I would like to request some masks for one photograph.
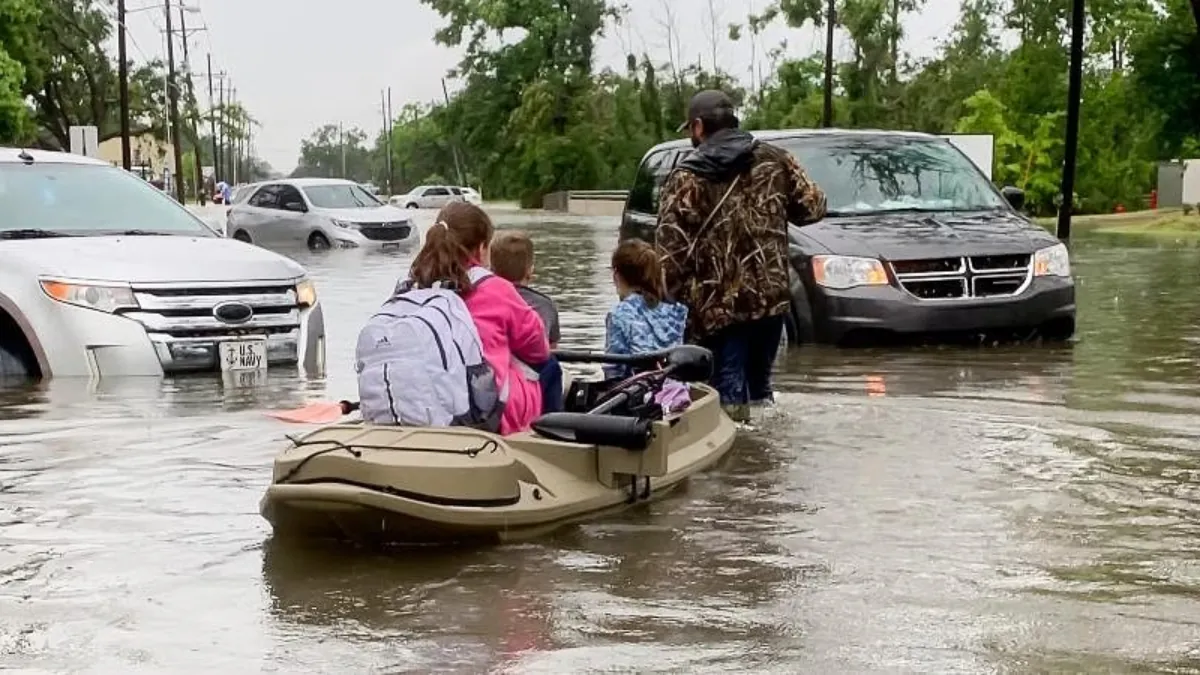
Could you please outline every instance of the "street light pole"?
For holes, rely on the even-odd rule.
[[[174,57],[171,0],[164,0],[164,6],[166,22],[168,69],[168,91],[170,122],[173,139],[174,167],[176,194],[177,199],[181,204],[185,203],[182,164],[182,153],[178,114],[178,91]]]
[[[1082,90],[1082,75],[1083,45],[1085,26],[1085,0],[1073,0],[1072,4],[1070,57],[1066,127],[1063,170],[1061,185],[1062,194],[1056,233],[1060,240],[1067,241],[1070,237],[1077,158],[1079,124]]]
[[[180,29],[183,50],[184,68],[187,74],[187,86],[189,102],[189,116],[194,164],[195,196],[200,205],[204,205],[206,201],[203,186],[203,181],[197,124],[197,107],[189,55],[188,32],[185,15],[189,8],[185,6],[181,0],[179,7]]]
[[[125,0],[117,0],[118,55],[119,63],[118,67],[119,91],[121,149],[122,166],[126,171],[130,171],[132,167],[131,152],[128,69],[126,39],[126,5]]]

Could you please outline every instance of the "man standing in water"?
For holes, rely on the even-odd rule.
[[[757,140],[740,128],[731,99],[721,91],[709,90],[697,93],[690,101],[687,120],[677,131],[689,130],[695,150],[682,160],[666,180],[661,192],[656,238],[669,293],[689,307],[688,340],[712,350],[715,359],[712,385],[719,391],[722,405],[735,421],[749,421],[749,405],[773,401],[771,370],[782,336],[785,315],[790,304],[787,224],[806,225],[825,217],[826,197],[788,152]]]

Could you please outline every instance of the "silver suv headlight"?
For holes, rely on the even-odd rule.
[[[50,278],[39,279],[42,290],[50,297],[56,301],[109,313],[113,313],[123,309],[137,309],[139,305],[130,286],[115,284],[88,284]]]

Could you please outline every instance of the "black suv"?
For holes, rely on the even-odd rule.
[[[789,226],[793,302],[787,333],[790,341],[841,344],[875,342],[888,338],[954,334],[1069,339],[1075,332],[1075,300],[1068,251],[1057,239],[1022,215],[1023,193],[1013,186],[998,190],[968,158],[947,139],[927,134],[883,131],[798,130],[753,132],[758,139],[790,151],[827,195],[829,212],[824,220],[803,227]],[[655,145],[643,158],[622,217],[621,237],[653,240],[659,190],[673,167],[692,149],[686,140]]]

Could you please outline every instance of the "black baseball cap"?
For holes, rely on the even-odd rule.
[[[731,98],[723,92],[718,90],[704,90],[695,94],[690,100],[687,113],[687,119],[677,128],[676,133],[681,133],[696,119],[714,116],[720,113],[734,114],[734,104]]]

